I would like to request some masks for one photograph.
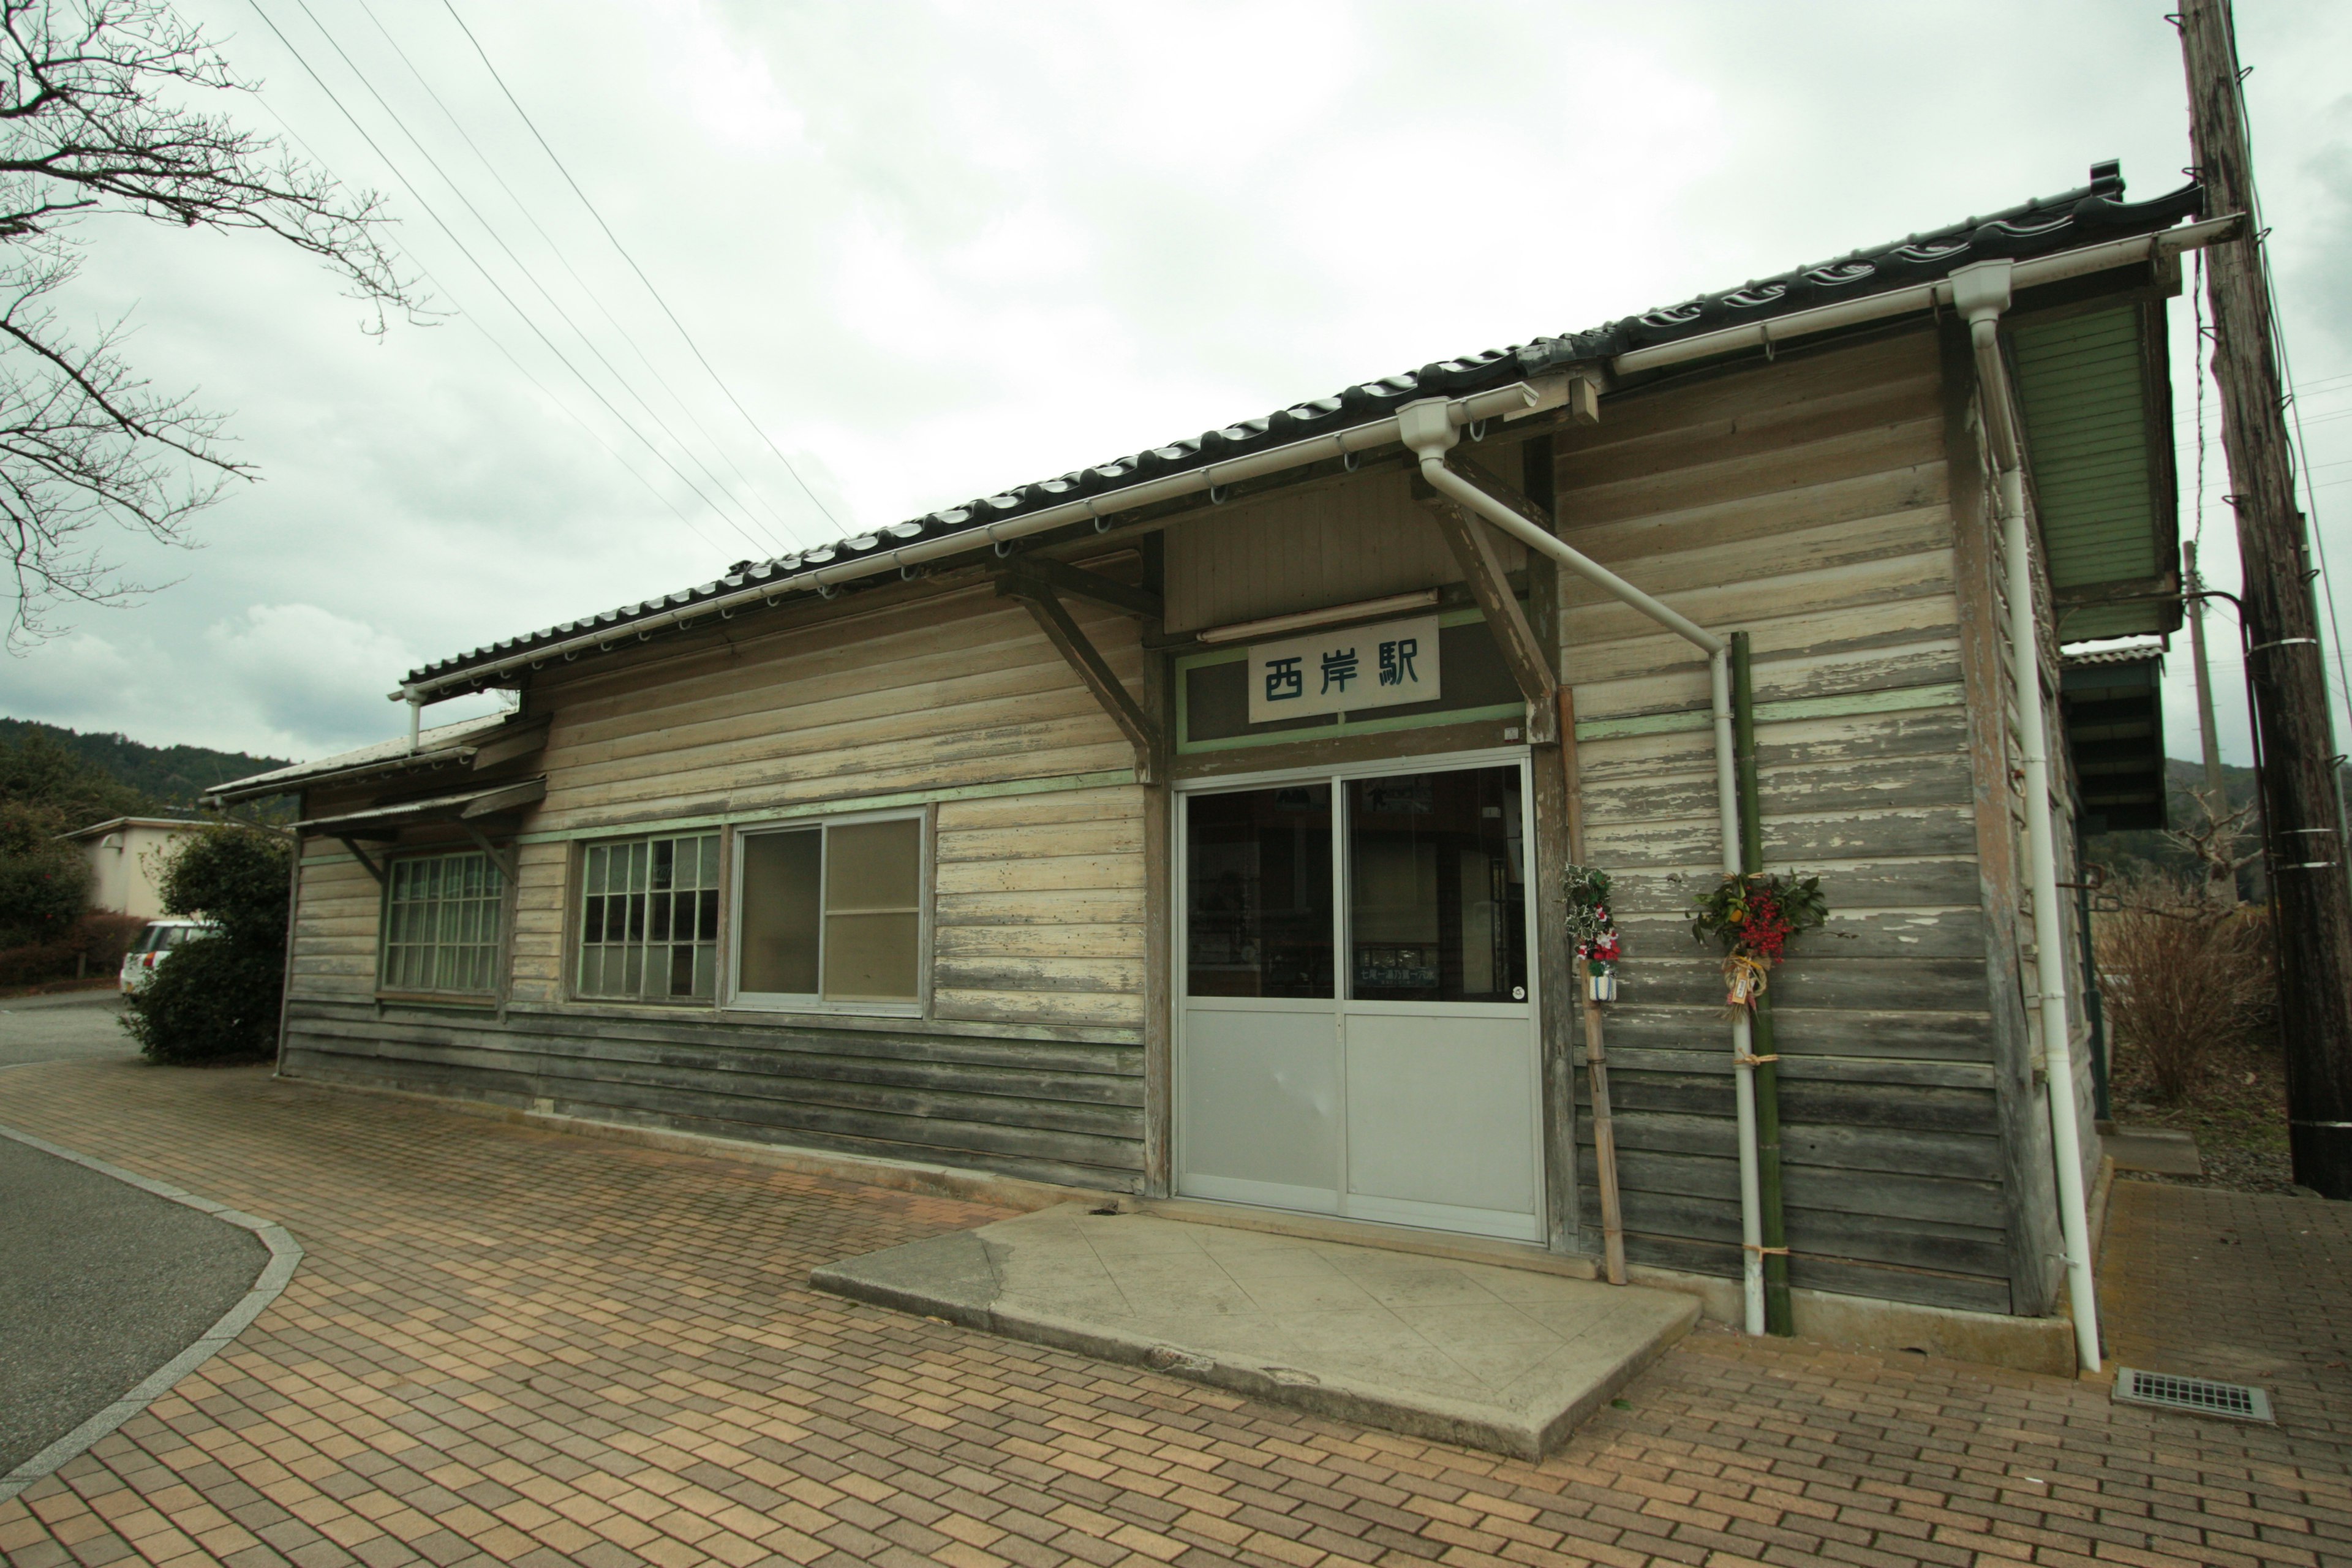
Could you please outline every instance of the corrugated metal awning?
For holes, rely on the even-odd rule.
[[[294,824],[295,832],[346,839],[391,839],[404,827],[438,823],[466,825],[535,804],[546,795],[546,779],[543,775],[514,783],[377,807]]]

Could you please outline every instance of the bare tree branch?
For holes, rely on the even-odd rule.
[[[363,330],[381,333],[390,310],[421,321],[425,305],[383,238],[383,204],[374,192],[348,190],[269,138],[190,106],[213,94],[249,90],[200,32],[162,0],[0,0],[0,552],[7,558],[16,596],[5,639],[14,652],[59,630],[53,615],[64,604],[126,605],[150,591],[109,560],[94,531],[116,527],[167,544],[190,545],[189,521],[256,468],[227,452],[222,416],[151,387],[119,355],[125,324],[118,320],[84,342],[61,324],[53,300],[80,264],[75,224],[110,212],[177,226],[263,233],[319,258],[373,314]]]

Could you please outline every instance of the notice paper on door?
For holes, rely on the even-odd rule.
[[[1380,625],[1321,632],[1249,647],[1248,721],[1254,723],[1436,700],[1440,697],[1439,622],[1433,616]]]

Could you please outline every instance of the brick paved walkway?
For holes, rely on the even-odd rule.
[[[302,1272],[236,1346],[86,1455],[0,1509],[0,1552],[26,1568],[70,1563],[460,1563],[950,1564],[1444,1563],[1910,1563],[2316,1564],[2352,1560],[2352,1494],[2345,1446],[2296,1403],[2275,1431],[2111,1407],[2103,1388],[1916,1357],[1847,1355],[1704,1331],[1685,1342],[1552,1460],[1538,1468],[1249,1405],[1212,1390],[815,1296],[800,1283],[811,1264],[992,1217],[990,1209],[795,1176],[774,1168],[525,1131],[407,1103],[307,1090],[246,1071],[195,1073],[116,1063],[60,1063],[6,1074],[0,1121],[285,1223],[309,1248]]]

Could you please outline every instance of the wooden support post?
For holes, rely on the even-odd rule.
[[[1162,782],[1160,731],[1074,619],[1053,590],[1033,580],[1008,575],[998,582],[999,594],[1018,599],[1133,747],[1138,782],[1150,785]]]
[[[2294,1182],[2331,1199],[2352,1199],[2352,887],[2347,886],[2333,737],[2305,521],[2296,505],[2278,357],[2229,0],[2186,0],[2179,10],[2195,162],[2209,214],[2248,214],[2244,233],[2214,245],[2206,257],[2215,340],[2213,363],[2243,574],[2242,600],[2262,752],[2264,828],[2269,837],[2282,984],[2280,1034],[2286,1049],[2290,1146]]]
[[[1580,960],[1574,968],[1584,1032],[1585,1059],[1602,1225],[1604,1266],[1609,1282],[1615,1286],[1626,1283],[1623,1223],[1604,1043],[1602,1006],[1591,999],[1584,963]],[[1574,864],[1585,864],[1585,828],[1580,795],[1572,689],[1563,682],[1557,694],[1561,764],[1567,789],[1570,856]]]
[[[1557,680],[1551,662],[1510,584],[1495,549],[1493,531],[1486,523],[1415,477],[1414,496],[1436,521],[1528,706],[1528,742],[1543,746],[1557,742]],[[1551,516],[1480,469],[1448,458],[1448,468],[1550,531]]]
[[[503,879],[510,885],[515,879],[514,851],[510,848],[501,852],[474,822],[461,819],[459,825],[468,837],[499,871]]]
[[[1164,782],[1143,785],[1145,888],[1144,1106],[1142,1186],[1147,1196],[1172,1195],[1172,1050],[1175,980],[1172,972],[1172,922],[1178,870],[1172,860],[1175,795]],[[1164,742],[1173,740],[1174,658],[1146,650],[1141,706],[1154,733]],[[1153,533],[1139,542],[1144,589],[1157,598],[1164,586],[1163,539]],[[1153,777],[1165,780],[1173,758],[1164,747],[1156,760]],[[1158,631],[1157,618],[1146,620],[1145,630]]]

